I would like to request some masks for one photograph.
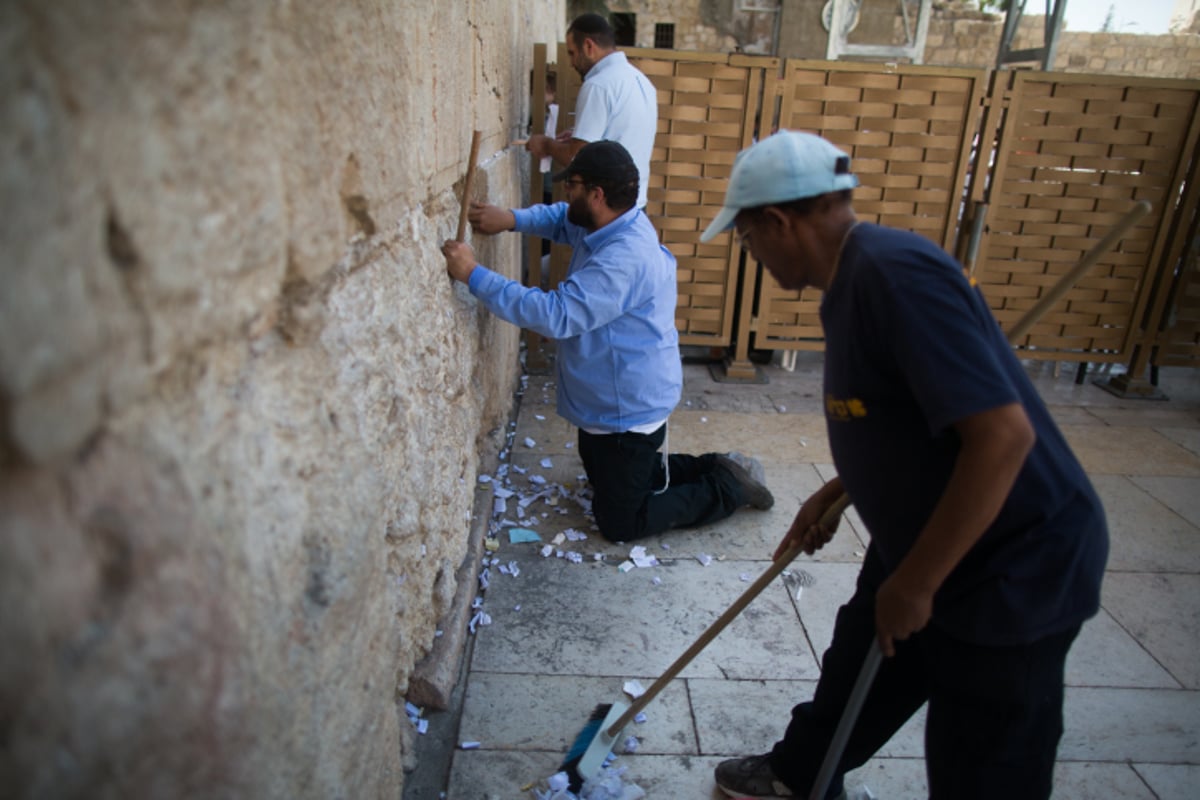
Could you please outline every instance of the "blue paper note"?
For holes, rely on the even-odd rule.
[[[510,543],[541,542],[540,536],[535,532],[525,528],[514,527],[509,529],[509,533]]]

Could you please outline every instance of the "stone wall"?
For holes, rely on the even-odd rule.
[[[570,19],[589,10],[608,16],[614,13],[633,13],[636,17],[635,47],[652,49],[655,45],[655,25],[661,23],[673,24],[675,49],[688,51],[767,53],[774,47],[774,12],[735,12],[736,3],[729,0],[614,0],[605,3],[593,0],[569,0],[567,10]]]
[[[476,196],[519,205],[528,157],[507,143],[527,125],[532,44],[563,39],[563,0],[436,4],[415,0],[361,0],[332,4],[136,0],[115,4],[18,0],[0,5],[3,280],[0,307],[0,786],[12,798],[398,798],[411,729],[397,703],[451,601],[467,544],[477,465],[502,437],[517,379],[518,331],[490,317],[446,277],[439,243],[454,236],[472,128],[483,132]],[[520,262],[517,236],[479,241],[480,259],[515,277]]]
[[[825,58],[827,35],[820,19],[826,0],[756,0],[744,4],[733,0],[626,0],[570,0],[568,14],[586,11],[636,13],[638,47],[653,47],[655,22],[675,23],[675,49],[718,52],[741,52],[820,60]],[[1060,35],[1054,68],[1062,71],[1200,79],[1200,37],[1197,33],[1158,35],[1066,32]],[[1003,29],[1003,15],[983,13],[961,0],[934,3],[927,37],[924,64],[978,68],[994,66]],[[859,20],[848,39],[854,44],[903,43],[903,20],[892,1],[864,0]],[[1014,40],[1014,50],[1041,46],[1044,16],[1024,15]],[[909,24],[916,25],[916,11],[911,11]],[[1200,16],[1191,29],[1200,28]]]
[[[1054,66],[1055,71],[1167,78],[1200,79],[1200,36],[1194,33],[1154,35],[1099,33],[1064,31],[1059,35]],[[924,63],[928,65],[968,67],[994,67],[1003,30],[1003,16],[984,14],[958,4],[948,4],[939,8],[931,20],[927,36]],[[1012,46],[1014,50],[1042,47],[1044,41],[1044,16],[1026,15],[1021,18]]]

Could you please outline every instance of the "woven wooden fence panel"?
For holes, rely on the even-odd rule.
[[[1100,362],[1124,360],[1133,344],[1156,282],[1152,278],[1166,256],[1163,233],[1172,218],[1183,180],[1185,145],[1196,112],[1197,85],[1193,83],[1017,71],[998,76],[1010,84],[1002,89],[1007,109],[998,134],[989,210],[976,275],[1001,326],[1009,327],[1086,254],[1139,199],[1149,201],[1154,209],[1117,244],[1018,342],[1028,357]]]
[[[1117,362],[1137,354],[1131,372],[1152,352],[1154,365],[1200,364],[1200,275],[1195,246],[1200,190],[1192,162],[1200,146],[1200,86],[1197,82],[1020,71],[994,73],[993,87],[984,86],[992,72],[844,62],[787,61],[763,57],[626,49],[627,55],[657,86],[660,115],[646,210],[679,264],[677,325],[682,343],[721,347],[737,342],[735,362],[744,362],[749,348],[824,349],[817,291],[785,292],[757,265],[745,263],[728,233],[705,245],[698,236],[720,208],[735,154],[775,126],[820,133],[850,153],[861,184],[854,197],[859,218],[921,233],[953,253],[964,243],[964,195],[970,179],[971,201],[988,200],[986,223],[974,262],[976,276],[1003,327],[1011,325],[1092,248],[1137,200],[1149,200],[1154,209],[1019,341],[1027,358]],[[568,127],[580,79],[568,68],[559,70],[560,127]],[[567,262],[556,247],[550,275],[552,286]],[[565,45],[558,45],[558,63],[567,64]]]
[[[1156,292],[1146,334],[1150,339],[1156,331],[1162,331],[1149,353],[1153,366],[1200,366],[1200,160],[1196,157],[1200,149],[1200,110],[1194,115],[1189,135],[1191,166],[1179,204],[1166,257],[1160,260],[1157,272],[1161,277],[1159,282],[1167,287]],[[1137,376],[1145,356],[1143,348],[1129,370]],[[1190,153],[1184,152],[1180,159],[1187,159]]]
[[[861,180],[853,203],[859,219],[922,233],[946,249],[953,249],[973,140],[979,124],[981,101],[986,88],[986,71],[836,62],[789,61],[776,91],[781,97],[779,127],[810,131],[824,136],[851,155],[853,170]],[[765,273],[759,289],[755,346],[788,349],[823,349],[823,334],[818,317],[820,292],[810,289],[799,292],[783,290]]]
[[[1153,360],[1154,364],[1160,366],[1200,366],[1200,254],[1193,248],[1183,263],[1175,299],[1174,312],[1163,342]]]
[[[676,321],[682,344],[725,346],[731,342],[738,271],[737,254],[727,233],[706,244],[699,241],[700,234],[721,208],[732,164],[737,152],[751,143],[763,72],[779,68],[777,59],[669,51],[626,49],[631,62],[646,74],[658,91],[659,121],[653,156],[646,211],[664,243],[678,261],[678,299]]]

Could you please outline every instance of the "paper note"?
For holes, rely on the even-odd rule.
[[[510,543],[517,543],[540,542],[540,536],[535,532],[527,528],[517,527],[509,528],[509,535]]]
[[[545,122],[544,134],[549,137],[554,138],[557,130],[558,112],[559,107],[557,103],[550,103],[547,108],[547,114]],[[540,173],[546,173],[550,172],[552,159],[549,157],[544,157],[540,160],[539,169]]]

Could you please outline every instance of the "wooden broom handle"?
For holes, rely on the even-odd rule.
[[[457,232],[456,241],[463,243],[466,231],[468,210],[472,193],[472,188],[478,155],[480,140],[480,130],[475,130],[472,137],[468,167],[463,191],[461,208]]]
[[[636,698],[629,708],[608,728],[607,736],[614,737],[676,677],[693,659],[777,577],[801,552],[801,545],[796,541],[771,564],[769,568],[714,622],[698,638],[640,697]],[[828,528],[836,521],[849,505],[849,497],[843,492],[827,509],[817,523]]]

